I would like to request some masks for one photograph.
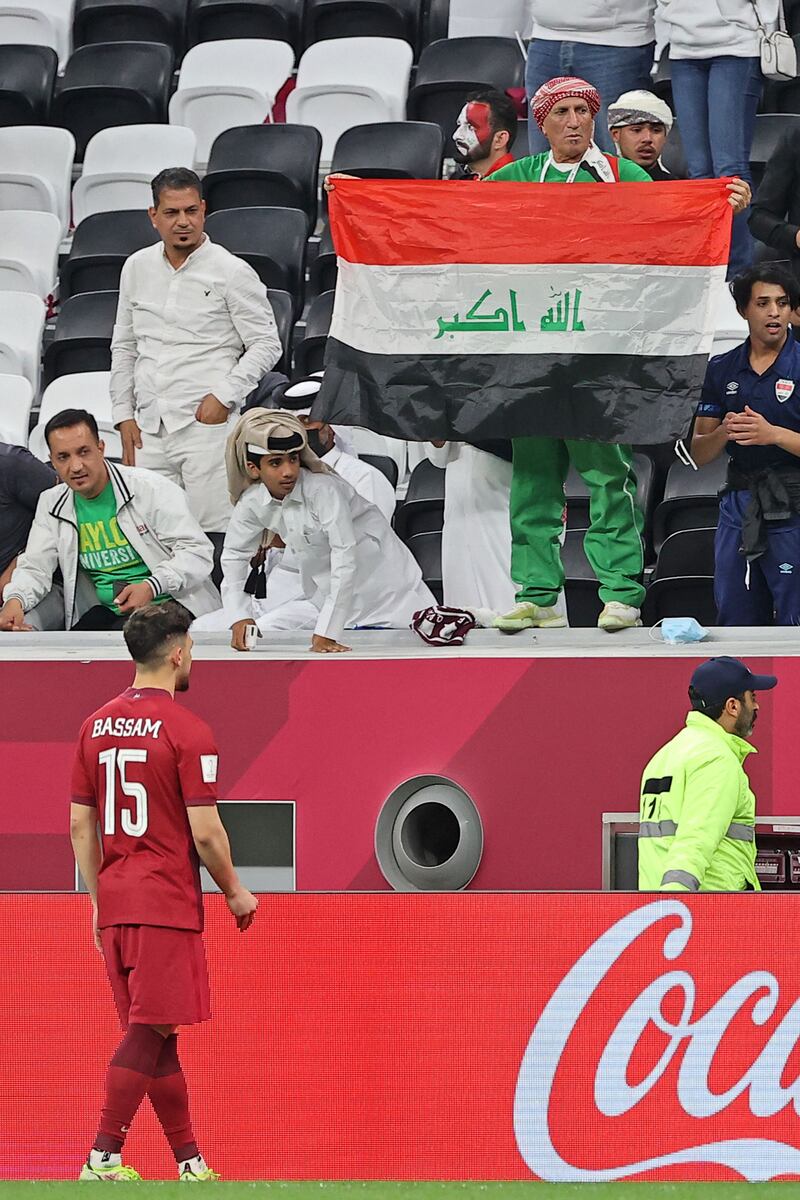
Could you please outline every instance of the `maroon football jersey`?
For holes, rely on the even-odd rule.
[[[198,859],[186,811],[187,806],[216,804],[218,753],[212,734],[205,722],[178,704],[162,688],[130,688],[91,715],[81,727],[73,770],[72,795],[74,802],[97,807],[103,854],[98,881],[98,925],[145,924],[201,931],[204,923]]]

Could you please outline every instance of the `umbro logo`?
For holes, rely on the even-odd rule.
[[[779,565],[779,569],[780,573],[787,575],[793,573],[793,565],[789,563],[785,562]]]
[[[735,381],[727,382],[726,389],[726,395],[734,395],[738,393],[739,387],[739,383]]]

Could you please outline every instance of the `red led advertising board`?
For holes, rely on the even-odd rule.
[[[221,897],[207,897],[207,946],[215,1018],[178,1036],[198,1139],[207,1160],[227,1179],[543,1179],[563,1181],[800,1178],[796,1107],[800,1096],[800,989],[794,896],[757,894],[677,896],[462,893],[263,896],[254,928],[239,935]],[[91,942],[88,901],[83,896],[0,895],[0,1178],[74,1178],[96,1129],[105,1066],[120,1036],[101,961]],[[175,1168],[146,1101],[128,1139],[125,1158],[148,1178],[169,1178]]]

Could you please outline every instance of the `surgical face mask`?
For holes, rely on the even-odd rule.
[[[331,444],[324,444],[320,436],[320,430],[315,429],[307,430],[307,439],[309,448],[321,459],[331,448]]]
[[[700,642],[708,636],[708,631],[698,623],[694,617],[676,617],[674,618],[665,618],[660,622],[663,641],[671,644]]]

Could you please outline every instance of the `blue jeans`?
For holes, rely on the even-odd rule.
[[[528,102],[542,84],[557,76],[577,76],[594,85],[600,93],[602,105],[595,122],[595,141],[605,152],[614,153],[614,144],[607,129],[607,105],[614,102],[625,91],[650,87],[650,72],[654,56],[654,42],[642,46],[626,47],[533,39],[528,48],[525,84]],[[548,149],[548,144],[529,111],[528,122],[530,154],[537,154]]]
[[[690,178],[695,179],[738,175],[751,183],[749,159],[757,109],[763,85],[759,59],[722,56],[715,58],[671,61],[671,74],[674,106]],[[734,217],[728,273],[729,279],[751,264],[753,256],[753,241],[747,225],[747,213]]]

